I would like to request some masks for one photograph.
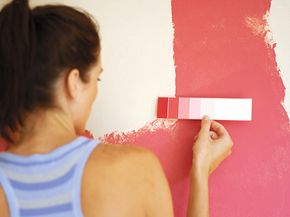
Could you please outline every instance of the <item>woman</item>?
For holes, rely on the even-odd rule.
[[[46,216],[127,217],[133,216],[146,217],[173,217],[172,201],[168,184],[159,162],[155,155],[145,149],[128,145],[121,146],[102,144],[98,141],[79,136],[84,129],[97,93],[99,77],[102,72],[100,40],[96,26],[88,14],[66,6],[42,6],[30,10],[28,0],[14,0],[3,8],[0,14],[0,87],[0,124],[1,136],[12,143],[6,152],[0,154],[0,207],[1,217],[32,216]],[[204,117],[201,123],[201,129],[194,141],[191,177],[191,189],[188,208],[188,217],[209,217],[208,198],[208,175],[230,154],[233,143],[225,128],[221,124]]]

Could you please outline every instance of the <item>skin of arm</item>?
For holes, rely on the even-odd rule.
[[[173,217],[173,208],[171,198],[170,189],[163,171],[158,159],[151,151],[139,147],[128,145],[100,145],[92,154],[89,159],[84,172],[82,191],[82,205],[85,217],[95,217],[99,216],[106,217],[161,217],[159,216]]]
[[[210,120],[206,115],[201,122],[201,128],[198,134],[195,138],[195,142],[193,148],[193,155],[192,166],[190,174],[190,193],[187,213],[187,217],[209,217],[209,207],[208,184],[208,179],[210,174],[219,166],[221,162],[229,156],[232,152],[233,142],[230,136],[224,127],[219,123],[215,121]]]
[[[173,210],[172,199],[170,189],[165,175],[163,171],[163,169],[158,159],[153,153],[149,152],[147,153],[148,157],[148,163],[149,171],[148,177],[150,181],[148,186],[147,199],[147,203],[146,207],[147,207],[146,211],[147,217],[161,217],[159,216],[173,217],[174,215]]]
[[[9,213],[8,204],[3,190],[0,184],[0,209],[1,217],[9,217]]]
[[[187,213],[187,217],[208,217],[209,215],[209,210],[208,183],[208,175],[205,173],[196,168],[192,168],[190,174],[190,193],[188,207]]]

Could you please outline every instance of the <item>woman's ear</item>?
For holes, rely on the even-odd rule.
[[[78,96],[79,92],[81,88],[80,87],[80,73],[78,69],[72,69],[67,75],[67,77],[65,81],[65,85],[66,91],[68,95],[68,97],[73,98],[71,99],[76,99]]]

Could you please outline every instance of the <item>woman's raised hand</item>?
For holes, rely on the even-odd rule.
[[[193,167],[195,170],[199,170],[199,172],[206,173],[209,175],[219,166],[219,164],[231,154],[233,145],[233,142],[229,134],[225,128],[219,123],[215,121],[211,120],[206,116],[201,120],[201,128],[199,132],[195,138],[193,149]]]

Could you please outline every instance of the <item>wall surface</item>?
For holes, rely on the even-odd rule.
[[[108,143],[121,144],[129,143],[149,148],[158,155],[168,178],[173,196],[176,217],[184,217],[186,212],[189,183],[188,175],[190,167],[193,139],[200,126],[200,121],[154,120],[155,96],[235,97],[253,97],[253,122],[222,122],[230,132],[235,143],[231,157],[226,160],[210,178],[210,197],[211,217],[283,217],[290,216],[289,202],[290,198],[290,129],[289,120],[285,108],[289,111],[290,80],[289,75],[289,26],[287,22],[290,17],[288,0],[230,0],[210,0],[135,1],[131,0],[121,1],[102,0],[98,1],[64,1],[56,1],[82,7],[93,14],[100,23],[103,43],[104,74],[100,86],[100,95],[97,99],[89,126],[96,136]],[[31,3],[43,4],[51,1],[36,0]],[[173,44],[174,48],[175,72],[173,62]]]
[[[176,95],[180,96],[189,95],[220,97],[253,97],[253,122],[222,122],[232,134],[235,144],[232,156],[223,163],[210,179],[211,216],[249,216],[253,217],[290,216],[290,211],[287,202],[290,198],[289,194],[290,168],[290,140],[289,119],[281,104],[284,98],[285,90],[277,66],[272,42],[268,38],[266,15],[270,9],[271,1],[267,0],[257,0],[229,1],[225,0],[213,1],[181,1],[173,0],[173,17],[175,29],[175,37]],[[189,137],[181,144],[183,149],[190,148],[190,127],[197,123],[179,122],[175,128],[184,130],[175,132],[175,137],[180,138]],[[179,194],[183,196],[187,193],[186,187],[187,179],[181,179],[172,185],[175,196]],[[179,198],[176,203],[176,210],[177,216],[184,216],[183,203]],[[184,156],[190,156],[184,150]]]
[[[174,45],[174,52],[176,71],[176,96],[227,97],[248,97],[253,98],[253,122],[222,122],[230,132],[235,142],[232,156],[226,160],[210,178],[210,198],[211,216],[236,217],[281,217],[290,216],[290,211],[288,204],[290,197],[290,132],[289,119],[283,105],[285,93],[289,94],[288,86],[287,71],[278,71],[289,64],[284,62],[277,65],[275,47],[286,47],[282,43],[276,44],[269,29],[268,19],[272,20],[271,24],[288,33],[286,22],[279,22],[279,18],[274,15],[269,16],[272,1],[266,0],[257,0],[229,1],[225,0],[211,1],[197,0],[193,1],[179,0],[172,0],[173,21],[175,30]],[[158,129],[153,132],[149,132],[145,129],[141,129],[136,132],[117,136],[113,134],[105,136],[105,142],[120,143],[132,143],[147,147],[154,151],[159,157],[166,172],[173,194],[175,213],[177,217],[185,216],[187,204],[189,182],[188,177],[188,172],[190,168],[192,143],[193,138],[199,127],[199,121],[178,121],[168,129]],[[273,32],[274,38],[278,38],[281,33]],[[277,59],[284,55],[278,54]]]

